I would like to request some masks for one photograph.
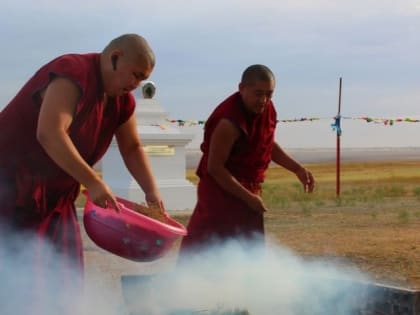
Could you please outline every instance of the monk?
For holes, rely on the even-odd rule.
[[[137,132],[135,116],[135,99],[131,91],[151,75],[155,64],[155,56],[147,41],[137,34],[125,34],[112,40],[100,53],[68,54],[60,56],[41,67],[27,82],[10,102],[0,113],[0,251],[2,257],[10,254],[31,259],[30,265],[36,278],[42,278],[55,281],[57,292],[61,292],[66,286],[81,280],[83,272],[83,248],[74,204],[81,184],[87,189],[94,203],[102,207],[110,206],[119,211],[116,197],[110,188],[93,169],[94,164],[101,159],[115,135],[119,150],[127,168],[144,192],[147,203],[163,207],[161,197]],[[29,242],[15,241],[24,235]],[[36,290],[28,279],[28,290]],[[0,271],[5,268],[3,258],[0,262]]]
[[[206,122],[204,132],[204,139],[201,145],[202,156],[196,172],[199,178],[198,189],[198,201],[187,226],[188,234],[182,241],[180,254],[199,250],[231,239],[242,240],[263,240],[264,232],[264,213],[268,210],[261,197],[261,185],[264,180],[266,171],[270,163],[274,162],[295,174],[304,187],[304,191],[310,193],[314,190],[314,181],[313,174],[287,154],[274,139],[277,120],[276,110],[271,99],[275,88],[275,78],[271,70],[266,65],[250,65],[243,73],[239,87],[239,91],[230,96],[217,106]]]

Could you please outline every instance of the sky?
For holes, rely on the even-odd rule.
[[[280,119],[321,118],[323,128],[311,127],[309,143],[325,146],[334,138],[329,124],[338,111],[339,79],[342,78],[341,115],[353,118],[365,117],[380,118],[420,117],[420,0],[357,0],[347,1],[311,0],[289,1],[267,0],[251,1],[247,0],[201,1],[172,0],[136,1],[121,0],[117,1],[53,1],[47,0],[29,1],[18,0],[0,2],[0,37],[3,43],[0,61],[0,108],[6,105],[30,76],[42,65],[58,55],[72,52],[81,53],[99,51],[113,38],[125,33],[138,33],[148,40],[156,55],[157,63],[150,79],[157,85],[156,97],[171,118],[189,121],[205,120],[215,106],[236,90],[243,70],[251,64],[259,63],[269,66],[276,76],[276,88],[273,99]],[[384,145],[418,145],[411,133],[418,131],[420,123],[397,123],[384,133],[384,127],[375,124],[367,134],[378,134],[373,138],[359,137],[360,132],[353,132],[368,123],[355,120],[349,126],[346,134],[354,136],[347,143],[377,145],[376,138],[386,138]],[[299,125],[308,123],[294,122],[292,129],[282,132],[290,146],[300,147]],[[329,130],[327,134],[320,129]]]

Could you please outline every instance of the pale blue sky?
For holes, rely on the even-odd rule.
[[[274,99],[280,118],[331,117],[336,114],[337,108],[339,76],[343,77],[342,114],[348,116],[396,117],[420,116],[420,0],[356,0],[340,1],[318,0],[281,1],[277,0],[171,1],[156,0],[118,1],[50,1],[46,0],[30,1],[16,0],[0,4],[0,18],[2,49],[0,64],[0,108],[7,104],[21,86],[42,64],[63,53],[99,51],[113,38],[126,32],[136,32],[146,37],[154,48],[157,58],[157,65],[151,78],[157,85],[157,97],[172,118],[191,120],[204,120],[217,103],[236,90],[241,73],[249,64],[260,63],[268,65],[278,78]]]

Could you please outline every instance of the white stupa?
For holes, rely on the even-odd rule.
[[[167,119],[167,114],[155,97],[156,88],[153,82],[149,81],[143,83],[141,87],[141,95],[137,95],[136,115],[138,130],[144,150],[147,152],[156,181],[167,210],[180,210],[193,209],[196,201],[196,187],[186,179],[186,145],[193,139],[194,135],[181,132],[178,126],[173,126]],[[102,175],[105,181],[113,190],[116,195],[137,202],[145,202],[144,193],[126,169],[114,140],[101,163]]]

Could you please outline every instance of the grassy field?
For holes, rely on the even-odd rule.
[[[420,289],[420,161],[350,163],[341,163],[341,189],[338,198],[336,192],[336,164],[311,164],[307,166],[313,173],[318,183],[314,194],[304,194],[295,177],[281,168],[273,167],[269,169],[264,187],[263,197],[270,209],[266,216],[266,225],[267,235],[289,248],[299,255],[309,259],[321,257],[351,266],[355,266],[374,277],[378,282]],[[186,224],[190,215],[173,212],[172,217]],[[198,182],[192,169],[186,174],[192,182]]]

